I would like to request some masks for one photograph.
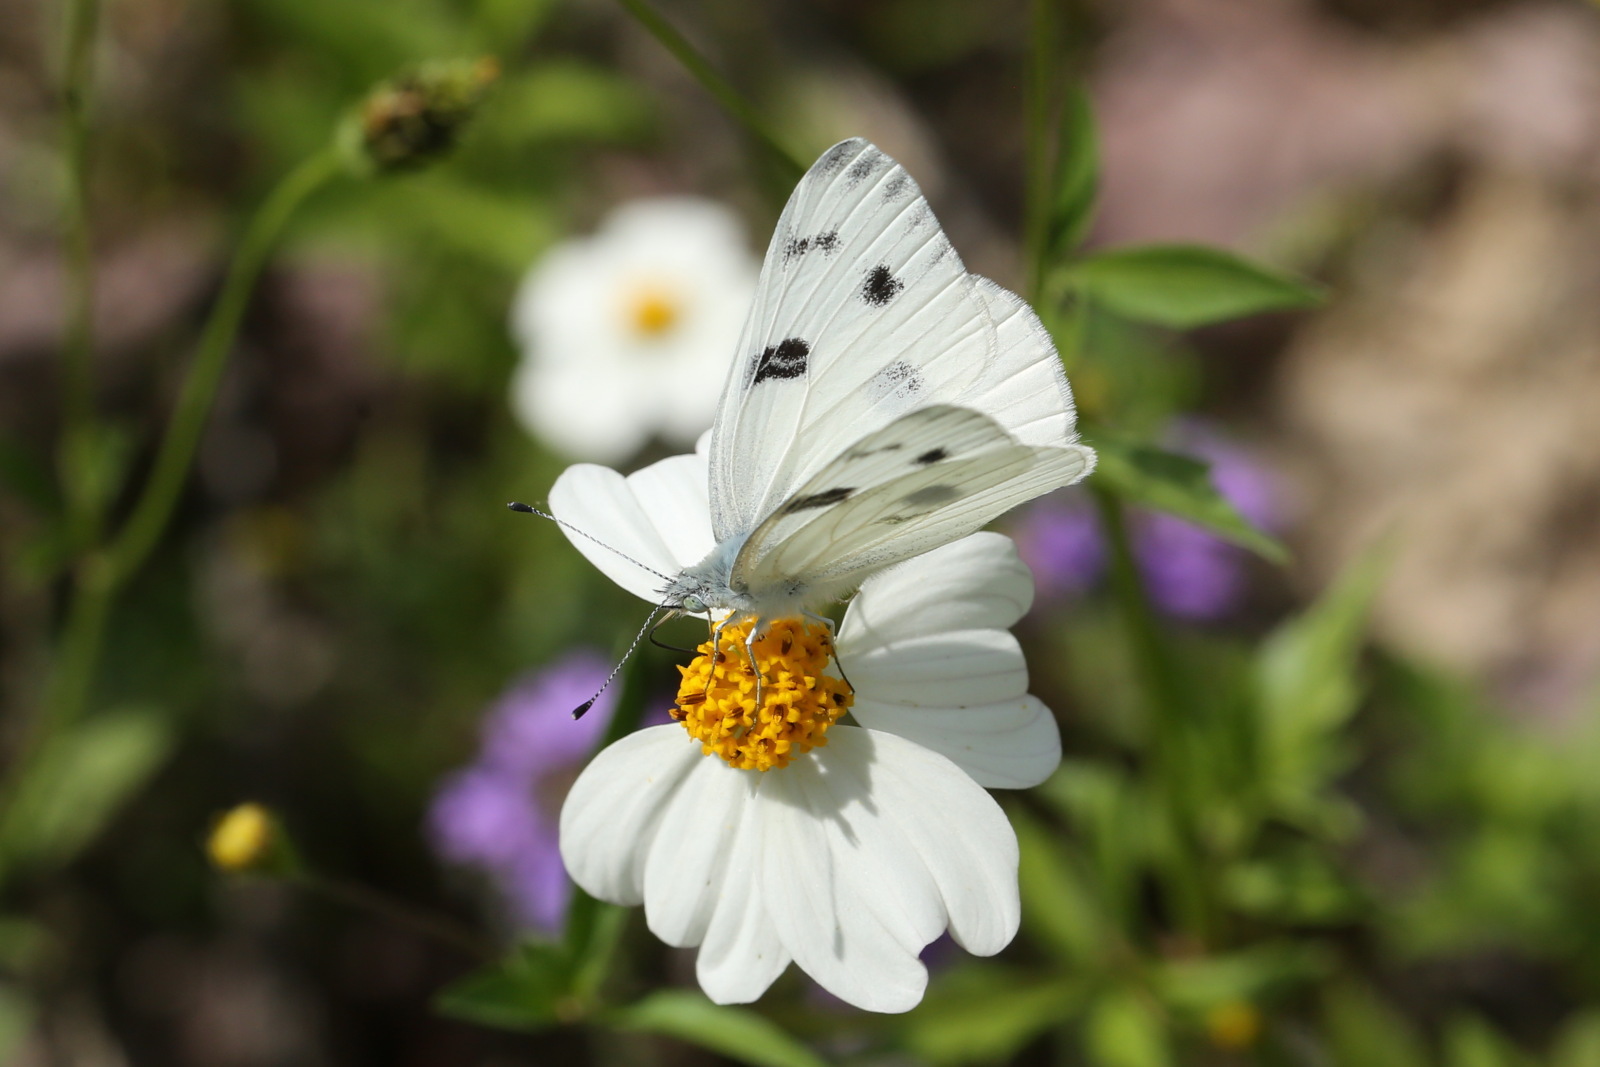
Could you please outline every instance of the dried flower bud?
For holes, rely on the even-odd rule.
[[[494,59],[487,57],[474,61],[443,61],[426,64],[382,83],[369,94],[341,130],[340,141],[353,167],[363,174],[401,171],[425,166],[451,152],[464,126],[470,121],[486,88],[499,76],[499,66]]]

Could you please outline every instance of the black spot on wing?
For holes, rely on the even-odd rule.
[[[829,255],[836,253],[840,246],[837,230],[811,236],[791,238],[783,248],[783,258],[786,263],[796,258],[813,251]]]
[[[848,188],[857,186],[867,179],[878,167],[883,157],[878,153],[868,150],[845,172],[845,178]]]
[[[825,491],[795,498],[788,503],[783,509],[785,513],[794,513],[806,510],[830,506],[840,503],[848,498],[856,491],[855,487],[837,487]]]
[[[800,338],[789,338],[774,346],[767,347],[758,356],[751,384],[753,386],[769,379],[787,380],[805,376],[810,348],[809,344]]]
[[[883,307],[898,293],[904,288],[904,283],[895,277],[888,266],[880,264],[869,271],[860,291],[861,298],[869,305],[875,307]]]
[[[925,383],[919,372],[910,364],[897,360],[878,371],[867,383],[867,395],[870,400],[877,402],[887,399],[910,400],[923,390]]]
[[[833,146],[822,155],[813,168],[822,174],[831,173],[840,168],[844,163],[859,147],[859,141],[845,141]]]
[[[912,185],[909,175],[902,173],[894,176],[884,185],[882,192],[883,199],[887,202],[899,199],[911,189]]]
[[[920,454],[915,459],[916,464],[922,466],[927,466],[945,459],[949,454],[946,449],[939,447]]]

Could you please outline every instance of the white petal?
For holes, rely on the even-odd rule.
[[[629,476],[626,480],[644,512],[660,535],[677,565],[672,573],[702,561],[716,545],[710,518],[708,461],[695,453],[665,458]]]
[[[724,873],[736,831],[749,804],[755,781],[715,757],[702,756],[669,799],[661,818],[664,831],[656,835],[646,859],[643,883],[647,925],[662,941],[682,948],[701,943],[723,890]]]
[[[764,833],[769,832],[762,822],[763,806],[749,802],[742,807],[739,828],[735,831],[714,913],[696,959],[697,978],[705,994],[717,1004],[749,1003],[760,997],[791,961],[766,907],[760,881]]]
[[[985,788],[1027,789],[1045,780],[1059,764],[1061,751],[1059,727],[1049,709],[1033,696],[1027,695],[1015,700],[965,708],[937,707],[910,708],[858,696],[850,714],[864,727],[873,731],[887,731],[944,755]]]
[[[926,970],[908,943],[926,924],[925,916],[939,907],[936,898],[919,902],[903,914],[895,916],[893,908],[918,894],[932,896],[926,869],[905,864],[903,850],[898,850],[899,865],[873,855],[865,845],[864,835],[877,842],[883,835],[866,828],[877,817],[877,797],[869,797],[862,782],[839,783],[839,791],[821,781],[822,766],[837,761],[817,751],[779,772],[769,772],[759,795],[763,813],[764,846],[762,880],[768,915],[785,947],[797,964],[831,993],[867,1011],[906,1012],[920,1001],[927,982]]]
[[[1018,699],[1026,694],[1028,678],[1024,656],[1015,638],[1006,630],[979,629],[912,638],[860,652],[840,641],[839,661],[861,699],[921,708],[973,707]]]
[[[565,866],[575,882],[595,897],[622,905],[638,904],[644,900],[643,874],[646,857],[673,795],[687,777],[704,759],[699,746],[675,723],[640,730],[621,739],[598,754],[578,777],[564,802],[560,818],[560,849]]]
[[[690,455],[667,458],[626,478],[607,468],[584,463],[567,468],[552,487],[549,496],[551,511],[567,525],[561,528],[573,545],[594,565],[623,588],[654,603],[666,581],[688,565],[699,561],[711,548],[704,460]],[[703,538],[705,547],[692,554]]]
[[[1014,832],[996,801],[948,759],[892,734],[836,727],[830,734],[829,749],[862,749],[871,774],[871,803],[880,816],[919,855],[942,900],[953,938],[968,951],[991,956],[1011,941],[1021,920],[1017,880],[1018,848]]]
[[[1009,628],[1028,610],[1033,598],[1033,580],[1010,539],[998,533],[980,532],[926,553],[869,579],[851,604],[840,631],[841,656],[847,649],[859,653],[904,639],[955,630]]]

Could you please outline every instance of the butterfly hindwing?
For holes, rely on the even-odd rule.
[[[810,589],[850,588],[867,574],[973,532],[1016,504],[1077,479],[1093,459],[1084,447],[1050,448],[1021,444],[984,413],[941,404],[917,410],[862,438],[817,473],[752,533],[733,562],[733,585],[759,594],[801,582]]]
[[[830,148],[803,178],[781,216],[764,263],[756,295],[719,407],[711,448],[711,493],[714,528],[719,541],[751,530],[830,461],[842,433],[855,437],[883,428],[908,411],[930,403],[949,403],[980,380],[994,359],[997,335],[977,278],[968,274],[910,174],[876,148],[857,138]]]

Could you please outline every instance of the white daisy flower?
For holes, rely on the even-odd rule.
[[[1022,650],[1008,630],[1031,605],[1033,582],[1007,537],[978,532],[869,578],[851,603],[837,636],[836,663],[827,630],[804,619],[779,620],[752,646],[765,688],[760,712],[740,626],[727,628],[717,656],[708,641],[683,676],[674,723],[642,729],[602,751],[575,782],[560,816],[560,847],[570,875],[594,897],[626,905],[643,903],[649,928],[670,945],[699,948],[696,973],[705,992],[718,1003],[753,1002],[792,961],[830,992],[862,1009],[905,1012],[920,1001],[928,978],[918,952],[945,931],[973,954],[992,955],[1011,941],[1019,924],[1016,837],[988,788],[1023,788],[1042,782],[1060,762],[1059,732],[1050,711],[1030,695]],[[671,457],[627,477],[591,464],[570,468],[551,489],[551,507],[559,518],[609,544],[638,564],[578,536],[572,543],[628,591],[656,603],[660,579],[704,558],[714,545],[703,455]]]
[[[682,445],[693,441],[711,422],[728,353],[736,344],[759,272],[739,219],[726,206],[696,197],[669,197],[633,201],[614,210],[594,236],[558,243],[529,271],[513,304],[512,330],[525,356],[513,380],[512,407],[527,429],[569,455],[614,462],[628,457],[655,434]]]

